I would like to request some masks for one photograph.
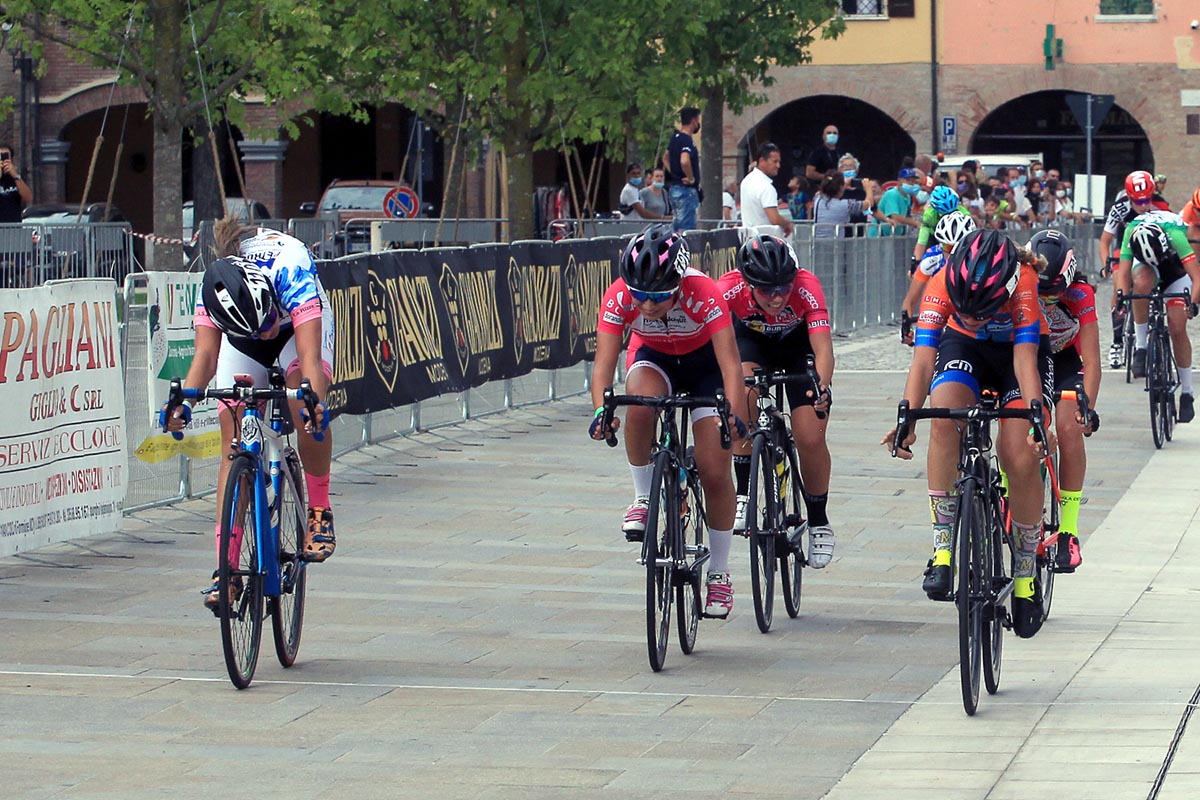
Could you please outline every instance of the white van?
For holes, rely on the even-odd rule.
[[[943,170],[960,169],[963,163],[968,160],[976,160],[979,165],[977,175],[992,177],[999,167],[1028,167],[1031,161],[1043,161],[1043,155],[1039,152],[1021,154],[957,155],[946,156],[940,163],[939,171]]]

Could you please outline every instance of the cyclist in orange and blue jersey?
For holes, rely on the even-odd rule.
[[[714,280],[690,266],[690,254],[683,236],[665,224],[650,227],[631,239],[620,258],[620,277],[610,285],[601,301],[591,388],[595,413],[588,432],[593,439],[603,440],[609,433],[601,429],[604,391],[611,388],[625,330],[631,331],[628,349],[626,390],[629,394],[660,397],[683,392],[698,396],[711,396],[722,390],[728,399],[745,395],[740,361],[728,308]],[[692,410],[694,451],[706,499],[710,557],[708,566],[705,614],[717,617],[727,617],[733,607],[733,589],[728,567],[735,508],[730,452],[721,447],[716,407]],[[625,447],[634,486],[634,502],[626,511],[622,529],[628,541],[642,542],[646,525],[653,468],[650,458],[656,423],[655,409],[630,405],[625,418]],[[745,434],[744,423],[734,417],[735,438]],[[613,419],[611,431],[620,428],[620,419]]]
[[[1028,251],[1020,256],[1016,244],[1000,231],[988,229],[971,232],[959,242],[948,265],[929,280],[919,308],[913,358],[903,396],[913,408],[921,408],[929,397],[935,407],[966,407],[977,403],[984,388],[996,390],[1002,406],[1027,407],[1034,399],[1049,404],[1053,383],[1044,321],[1037,295],[1037,272],[1021,263],[1035,261]],[[1016,556],[1013,611],[1014,629],[1021,637],[1032,637],[1040,628],[1043,617],[1041,590],[1035,579],[1036,552],[1041,540],[1042,486],[1040,471],[1042,449],[1022,420],[1001,420],[996,452],[1008,477]],[[960,434],[954,420],[932,420],[927,460],[927,471],[935,549],[922,585],[930,599],[946,599],[950,593],[952,528],[959,500],[954,493]],[[912,429],[896,455],[909,460],[916,435]],[[882,442],[890,446],[896,432],[894,428]],[[1046,432],[1050,448],[1054,446],[1052,433]]]
[[[1102,373],[1098,319],[1094,289],[1079,275],[1072,241],[1059,230],[1039,230],[1031,239],[1028,248],[1045,262],[1040,268],[1038,291],[1047,323],[1054,370],[1055,388],[1059,391],[1074,390],[1080,381],[1092,407],[1086,420],[1076,414],[1060,413],[1055,420],[1059,448],[1058,470],[1061,507],[1056,572],[1072,572],[1082,563],[1078,535],[1078,518],[1087,463],[1084,438],[1099,429],[1099,416],[1094,410]]]

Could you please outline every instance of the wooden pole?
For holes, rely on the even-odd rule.
[[[103,135],[99,135],[96,140],[86,180],[77,215],[77,222],[81,223],[86,206],[89,193],[94,175],[100,149],[104,139]]]

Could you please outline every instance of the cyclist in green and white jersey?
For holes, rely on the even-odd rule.
[[[911,277],[931,243],[938,223],[941,218],[956,211],[969,215],[969,211],[960,201],[958,193],[949,186],[939,185],[934,188],[930,195],[928,204],[921,217],[921,226],[918,233],[918,238],[912,256],[909,273]]]
[[[1148,208],[1129,223],[1124,231],[1117,270],[1113,273],[1117,290],[1145,294],[1160,286],[1165,293],[1190,292],[1192,305],[1200,300],[1200,266],[1187,238],[1187,226],[1179,215],[1150,207],[1150,197],[1148,193],[1145,198],[1130,195],[1135,209]],[[1177,299],[1169,302],[1167,308],[1167,323],[1177,366],[1181,392],[1178,415],[1179,423],[1190,422],[1194,416],[1194,395],[1192,379],[1192,350],[1186,327],[1190,311],[1187,304]],[[1134,377],[1144,377],[1146,373],[1146,346],[1148,330],[1148,301],[1133,302],[1135,341],[1132,369]]]

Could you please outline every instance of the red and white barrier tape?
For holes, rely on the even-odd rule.
[[[180,238],[165,237],[152,234],[144,234],[135,232],[127,229],[126,234],[157,244],[166,244],[185,245],[189,246],[193,245],[198,241],[199,233],[195,233],[190,240],[184,240]]]

